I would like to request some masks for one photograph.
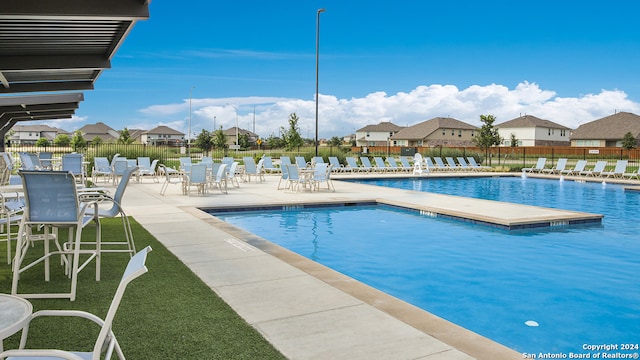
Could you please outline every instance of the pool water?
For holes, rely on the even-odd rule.
[[[602,226],[581,226],[547,230],[508,231],[462,221],[421,216],[418,212],[387,206],[373,206],[310,208],[296,210],[248,212],[214,214],[226,221],[462,326],[524,353],[582,352],[582,344],[621,343],[637,343],[640,336],[640,247],[638,240],[637,208],[640,203],[640,193],[625,191],[620,186],[514,178],[441,179],[405,180],[393,184],[379,179],[379,185],[492,199],[605,214]],[[539,327],[526,326],[526,321],[535,321]]]

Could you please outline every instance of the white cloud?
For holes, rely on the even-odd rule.
[[[324,138],[345,135],[365,126],[383,121],[390,121],[398,125],[407,126],[439,116],[449,116],[474,125],[480,125],[479,117],[483,114],[493,114],[499,123],[527,114],[558,123],[572,128],[614,113],[614,111],[626,111],[640,114],[640,104],[629,100],[622,90],[603,90],[599,93],[570,98],[558,97],[554,91],[542,89],[535,83],[524,82],[511,89],[503,85],[493,84],[484,86],[474,85],[462,90],[452,85],[438,85],[419,86],[408,92],[401,92],[391,95],[381,92],[372,93],[362,98],[340,99],[334,96],[319,94],[319,137]],[[248,97],[234,98],[192,99],[192,130],[212,129],[215,116],[216,127],[230,128],[236,125],[236,108],[238,125],[242,128],[252,130],[255,122],[255,132],[264,138],[273,135],[278,136],[280,127],[288,127],[289,114],[295,112],[300,119],[299,126],[303,137],[315,137],[315,99],[308,100],[287,98]],[[188,112],[188,98],[182,104],[153,105],[140,111],[146,114],[159,118]],[[177,130],[187,133],[188,117],[176,121],[167,119],[165,123],[171,122]]]

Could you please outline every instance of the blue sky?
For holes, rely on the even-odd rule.
[[[640,114],[640,28],[637,24],[640,2],[615,0],[606,2],[562,1],[381,1],[226,1],[196,0],[186,1],[152,0],[149,20],[138,22],[112,61],[112,68],[103,72],[92,91],[87,91],[74,119],[48,123],[70,131],[101,120],[115,129],[149,129],[163,124],[186,133],[191,115],[191,130],[196,133],[216,127],[235,127],[237,109],[239,126],[264,136],[277,135],[279,127],[286,127],[289,114],[295,112],[299,117],[302,136],[315,137],[315,45],[317,8],[327,8],[320,16],[319,137],[343,136],[365,125],[388,121],[405,127],[438,116],[449,116],[478,126],[480,114],[495,114],[498,123],[528,114],[572,127],[624,110]]]

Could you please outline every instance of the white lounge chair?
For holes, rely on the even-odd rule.
[[[460,170],[462,170],[461,166],[455,163],[455,160],[452,158],[454,157],[445,157],[446,163],[447,161],[447,166],[451,169],[455,171]]]
[[[387,172],[392,170],[386,165],[385,160],[380,157],[376,156],[374,159],[375,165],[376,163],[375,169],[382,172]]]
[[[364,169],[359,166],[358,167],[357,160],[353,157],[346,157],[345,160],[347,161],[347,165],[346,170],[352,171],[353,172],[357,172],[364,171]]]
[[[564,172],[567,162],[568,158],[559,158],[557,162],[555,167],[542,169],[542,172],[550,174],[560,174],[563,170]]]
[[[362,169],[365,171],[370,172],[374,170],[374,168],[371,163],[368,157],[366,156],[361,156],[360,159],[362,165]]]
[[[523,168],[522,171],[531,173],[532,172],[542,172],[545,167],[546,162],[546,158],[541,158],[543,157],[539,158],[538,158],[537,162],[535,166],[536,167],[527,168]]]
[[[601,176],[606,176],[608,178],[612,176],[615,178],[622,178],[623,174],[626,172],[626,168],[628,163],[628,160],[617,160],[616,166],[615,167],[613,171],[603,172],[602,171]]]
[[[270,156],[264,156],[262,157],[263,161],[264,169],[268,174],[279,173],[283,170],[282,169],[278,167],[274,166],[272,159]]]
[[[623,173],[622,178],[627,178],[631,179],[635,178],[636,180],[640,180],[640,165],[637,170],[635,172],[627,173]]]
[[[583,172],[587,164],[587,160],[578,160],[576,164],[573,169],[566,169],[560,172],[563,175],[580,175],[581,172]]]
[[[608,162],[604,161],[597,161],[593,169],[589,170],[585,170],[580,172],[580,175],[591,176],[602,176],[602,172],[603,172]]]
[[[449,166],[445,165],[441,157],[434,157],[435,165],[434,164],[435,169],[443,171],[450,170],[452,170]],[[431,161],[427,158],[428,160],[426,161]]]
[[[330,164],[332,165],[332,171],[335,172],[342,172],[349,171],[352,169],[348,169],[343,166],[339,161],[337,157],[333,156],[330,156],[328,159]]]
[[[476,161],[474,157],[470,156],[468,156],[467,159],[469,166],[477,171],[489,170],[492,168],[489,166],[485,166],[479,165]]]

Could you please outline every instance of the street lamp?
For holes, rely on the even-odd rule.
[[[235,138],[236,136],[236,152],[238,151],[239,147],[239,140],[238,121],[238,111],[237,107],[231,104],[227,103],[229,105],[233,107],[235,111],[236,117]]]
[[[315,155],[318,156],[318,81],[319,75],[318,77],[319,71],[319,46],[320,24],[320,13],[324,12],[326,9],[322,8],[317,10],[316,33],[316,80],[316,89],[315,104]]]
[[[192,86],[190,90],[189,105],[189,113],[188,132],[188,142],[187,146],[188,154],[189,158],[191,155],[190,151],[191,141],[191,127],[192,107],[192,92],[195,86]]]

